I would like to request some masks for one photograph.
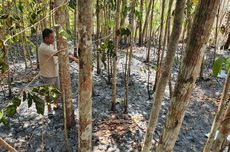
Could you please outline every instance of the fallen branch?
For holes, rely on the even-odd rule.
[[[0,147],[2,147],[6,149],[11,152],[17,152],[17,150],[15,149],[5,141],[0,137]]]

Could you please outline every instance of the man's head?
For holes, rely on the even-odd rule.
[[[54,43],[54,34],[53,30],[49,29],[44,29],[42,33],[43,38],[43,42],[49,45]]]

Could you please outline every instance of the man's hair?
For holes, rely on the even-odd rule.
[[[53,33],[53,30],[47,28],[43,30],[42,33],[43,40],[47,37],[52,33]]]

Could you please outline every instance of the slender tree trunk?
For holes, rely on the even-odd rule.
[[[115,111],[116,97],[116,85],[117,69],[117,54],[119,42],[119,36],[116,35],[116,31],[114,35],[115,41],[115,56],[113,57],[113,61],[112,76],[112,105],[111,110],[114,111]],[[115,18],[116,23],[115,27],[115,31],[119,30],[120,26],[120,5],[121,1],[119,0],[117,0],[116,3],[116,20]]]
[[[77,28],[78,20],[78,6],[77,2],[79,1],[76,0],[74,11],[74,56],[77,57],[78,57],[78,52],[77,54],[78,50],[78,32]]]
[[[220,15],[220,11],[221,3],[218,8],[218,12],[216,16],[216,25],[215,30],[214,43],[215,47],[214,45],[214,54],[212,64],[214,64],[216,57],[216,53],[218,48],[217,48],[218,34],[219,19]]]
[[[139,19],[139,46],[142,46],[143,42],[143,36],[142,29],[142,25],[143,11],[143,0],[140,0],[140,11],[141,17]]]
[[[162,48],[163,31],[164,25],[164,18],[165,2],[167,0],[162,0],[161,13],[161,23],[160,27],[159,42],[158,48],[157,61],[157,69],[156,73],[155,82],[154,86],[153,91],[155,91],[157,86],[158,80],[160,76],[161,66],[160,68],[161,64]]]
[[[124,109],[124,113],[128,113],[128,91],[129,79],[131,71],[131,64],[132,58],[133,46],[133,42],[134,32],[133,34],[134,28],[134,18],[135,8],[136,0],[133,0],[131,3],[131,9],[132,7],[131,13],[131,17],[130,15],[131,21],[129,26],[130,32],[131,30],[130,38],[129,43],[130,41],[129,54],[128,53],[128,48],[127,51],[128,63],[127,67],[127,71],[125,77],[126,77],[125,80],[126,81],[125,84],[125,98]]]
[[[173,28],[171,36],[169,43],[168,49],[164,65],[162,69],[162,73],[160,75],[159,82],[157,86],[153,102],[153,104],[151,112],[150,119],[147,130],[144,142],[143,150],[141,151],[145,152],[149,152],[150,150],[153,137],[153,134],[155,130],[157,123],[162,101],[165,89],[167,85],[168,79],[169,81],[170,72],[172,69],[173,61],[175,54],[177,46],[179,40],[179,36],[181,32],[182,23],[184,14],[185,2],[187,0],[177,0],[175,12],[175,15]]]
[[[170,152],[172,151],[179,133],[183,120],[186,108],[187,108],[192,91],[200,69],[201,63],[204,53],[205,49],[202,47],[207,43],[217,10],[220,0],[203,0],[199,1],[191,31],[188,42],[186,48],[186,53],[182,63],[181,70],[179,73],[177,81],[172,98],[170,100],[170,104],[162,134],[160,138],[159,143],[156,149],[157,152]]]
[[[92,139],[92,41],[93,19],[93,6],[92,8],[93,1],[91,0],[79,0],[79,17],[78,15],[79,21],[79,30],[80,35],[79,54],[79,98],[78,103],[79,101],[79,124],[78,135],[79,149],[78,147],[79,152],[90,152],[92,151],[92,147],[91,143]]]
[[[215,141],[213,145],[213,152],[219,152],[221,150],[221,146],[223,142],[224,142],[230,133],[230,104],[228,104],[228,107],[225,113],[223,120],[222,119],[220,130],[216,140]]]
[[[58,33],[57,36],[57,48],[59,51],[64,50],[58,54],[59,65],[60,83],[62,94],[62,99],[66,106],[66,118],[64,118],[67,122],[67,128],[69,128],[73,126],[74,122],[74,116],[72,98],[72,93],[71,82],[69,65],[68,50],[68,46],[67,41],[62,35]],[[64,6],[59,8],[55,15],[56,15],[56,21],[59,26],[64,30],[66,30],[66,13],[65,8]],[[67,0],[56,0],[55,2],[57,7],[58,6],[62,5],[67,2],[65,1]]]
[[[100,53],[98,49],[100,44],[99,37],[100,39],[100,11],[99,0],[97,0],[96,3],[96,17],[97,21],[96,19],[97,28],[96,33],[97,31],[96,36],[98,41],[96,42],[97,50],[97,74],[100,74],[101,70],[100,65]]]
[[[211,151],[212,146],[216,133],[220,126],[221,120],[222,119],[224,114],[224,110],[225,108],[228,104],[227,99],[228,101],[228,93],[230,89],[230,72],[229,70],[228,74],[225,84],[221,98],[221,100],[219,104],[218,111],[217,109],[216,115],[213,122],[210,134],[209,135],[208,139],[204,148],[203,152],[207,152]]]
[[[124,16],[121,17],[120,26],[121,27],[123,27],[125,23],[125,21],[127,14],[124,14],[122,13]],[[122,0],[122,11],[126,11],[124,10],[127,9],[127,0]]]
[[[149,19],[149,15],[152,7],[153,4],[154,6],[154,0],[150,0],[149,3],[146,15],[144,24],[143,29],[143,30],[142,34],[145,35],[145,34],[147,30],[146,31]],[[145,39],[147,40],[147,36]]]

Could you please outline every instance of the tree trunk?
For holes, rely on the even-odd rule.
[[[145,35],[145,34],[147,30],[146,31],[148,23],[149,19],[149,15],[152,7],[150,6],[154,5],[153,1],[154,3],[154,0],[150,0],[149,3],[146,15],[144,24],[143,29],[143,30],[142,34]],[[147,40],[147,36],[145,39]],[[151,32],[150,31],[150,33],[151,33]]]
[[[114,38],[115,40],[115,50],[114,50],[115,55],[112,59],[113,61],[112,65],[113,63],[112,72],[112,105],[111,110],[114,111],[115,111],[116,97],[116,84],[117,68],[117,54],[119,42],[119,36],[116,35],[116,31],[120,28],[120,2],[122,1],[118,0],[116,2],[116,17],[115,21],[116,21]]]
[[[225,50],[229,48],[230,44],[230,32],[228,35],[228,38],[224,46],[224,48]],[[229,16],[230,16],[230,15],[229,14]]]
[[[98,32],[96,34],[97,40],[96,44],[97,48],[97,74],[100,74],[101,70],[100,65],[100,53],[98,49],[100,44],[99,37],[100,39],[100,11],[99,0],[97,0],[96,3],[96,20],[97,28],[96,32]]]
[[[74,57],[78,57],[78,52],[77,54],[78,50],[78,32],[77,28],[78,20],[78,4],[77,3],[78,1],[77,0],[74,2],[76,2],[74,6],[75,6],[74,9]]]
[[[227,99],[228,101],[228,93],[230,89],[230,72],[229,70],[228,74],[225,84],[221,98],[221,101],[220,101],[218,109],[215,116],[209,136],[203,151],[205,152],[209,152],[211,150],[215,135],[216,135],[216,133],[220,126],[220,122],[223,117],[224,113],[225,106],[226,108],[228,104]]]
[[[126,8],[127,6],[127,0],[122,0],[122,14],[125,16],[122,16],[120,23],[120,27],[123,27],[125,23],[125,21],[127,14],[123,14],[123,12],[126,11],[124,10],[128,8]]]
[[[150,119],[147,130],[144,142],[143,150],[141,151],[145,152],[149,152],[150,150],[153,136],[157,123],[162,101],[165,89],[167,85],[168,79],[169,81],[170,72],[172,69],[173,61],[175,54],[177,45],[179,40],[179,36],[181,32],[181,30],[183,19],[184,14],[185,2],[187,0],[177,0],[175,12],[174,24],[171,36],[169,43],[168,49],[164,65],[162,68],[162,73],[160,74],[161,76],[159,79],[159,84],[158,82],[157,86],[153,102],[152,110],[151,112]]]
[[[219,133],[216,140],[215,141],[213,147],[213,151],[215,152],[219,152],[221,148],[221,145],[228,136],[230,133],[230,104],[228,104],[228,107],[225,113],[225,115],[222,122],[221,121],[221,125]]]
[[[93,6],[92,8],[93,1],[91,0],[79,0],[79,17],[78,15],[79,21],[79,30],[80,35],[79,52],[79,101],[78,99],[79,107],[79,127],[78,132],[79,152],[91,152],[92,150],[91,139],[92,141],[92,41],[93,19]]]
[[[155,2],[155,0],[153,0],[152,4],[153,2],[152,6],[150,18],[150,27],[149,25],[150,29],[149,38],[147,45],[148,43],[148,48],[146,56],[146,58],[145,62],[148,63],[149,63],[150,57],[150,53],[152,41],[153,35],[152,33],[153,29],[152,25],[153,23],[153,17]],[[151,88],[149,88],[148,91],[151,91],[149,89]]]
[[[161,22],[160,27],[159,42],[158,47],[157,62],[157,69],[156,73],[155,82],[154,86],[153,91],[155,91],[158,83],[158,79],[160,78],[161,64],[162,48],[162,42],[163,34],[164,22],[164,18],[165,2],[167,0],[162,0],[161,13]]]
[[[129,81],[131,70],[132,53],[133,46],[134,42],[133,44],[134,31],[133,33],[134,29],[134,20],[135,8],[136,0],[133,0],[131,3],[131,13],[130,17],[131,19],[129,27],[130,31],[131,31],[130,38],[129,43],[130,41],[129,54],[128,53],[128,48],[127,50],[127,54],[126,56],[128,57],[128,61],[127,70],[125,74],[125,97],[124,108],[124,112],[125,114],[128,113],[128,89]]]
[[[68,50],[67,40],[59,33],[57,33],[57,48],[60,52],[61,50],[63,51],[58,54],[59,67],[60,81],[61,90],[62,94],[62,100],[65,105],[66,111],[66,124],[68,128],[72,127],[74,123],[74,116],[72,98],[72,93],[71,82],[69,65]],[[57,11],[55,15],[56,15],[56,21],[59,26],[64,30],[66,30],[66,14],[65,7],[60,7]],[[55,3],[56,6],[59,6],[66,2],[66,0],[56,0]]]
[[[202,47],[207,43],[217,10],[220,0],[203,0],[199,1],[191,31],[185,52],[186,52],[178,77],[177,81],[172,98],[170,100],[170,104],[162,134],[160,138],[159,143],[156,150],[158,152],[169,152],[173,151],[174,146],[180,130],[186,109],[188,105],[190,96],[191,96],[194,85],[200,70],[201,62],[205,49]]]
[[[143,0],[140,0],[140,11],[141,17],[139,19],[139,46],[142,46],[143,42],[143,37],[142,28],[142,24],[143,10]]]

